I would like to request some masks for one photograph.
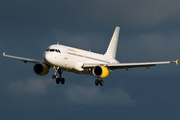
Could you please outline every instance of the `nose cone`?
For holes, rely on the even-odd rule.
[[[52,65],[52,59],[51,54],[50,54],[46,52],[44,52],[43,57],[44,62],[49,65]]]

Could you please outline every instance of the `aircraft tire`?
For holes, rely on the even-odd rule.
[[[64,84],[65,83],[65,79],[63,77],[61,80],[61,84]]]
[[[104,84],[104,80],[100,80],[100,85],[103,86]]]
[[[57,78],[56,81],[57,84],[59,84],[61,80],[60,78]]]
[[[99,84],[99,80],[97,80],[99,79],[95,80],[95,85],[98,86]]]

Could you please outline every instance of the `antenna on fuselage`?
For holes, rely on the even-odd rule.
[[[59,42],[57,42],[57,45],[59,45]]]

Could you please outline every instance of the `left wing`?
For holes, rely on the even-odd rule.
[[[169,61],[155,62],[150,62],[136,63],[125,63],[111,64],[105,64],[104,66],[108,67],[110,70],[120,69],[124,69],[129,70],[129,68],[145,67],[149,68],[151,66],[156,66],[158,64],[163,64],[176,63],[177,66],[178,64],[178,59],[175,61]],[[90,68],[94,67],[98,65],[101,65],[99,64],[84,64],[83,68]]]
[[[4,57],[6,57],[20,60],[26,63],[28,62],[35,63],[45,63],[43,62],[45,61],[32,59],[20,57],[10,55],[6,55],[4,51],[3,56]]]

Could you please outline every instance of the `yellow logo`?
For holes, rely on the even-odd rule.
[[[77,53],[79,53],[79,51],[77,50],[73,50]]]

